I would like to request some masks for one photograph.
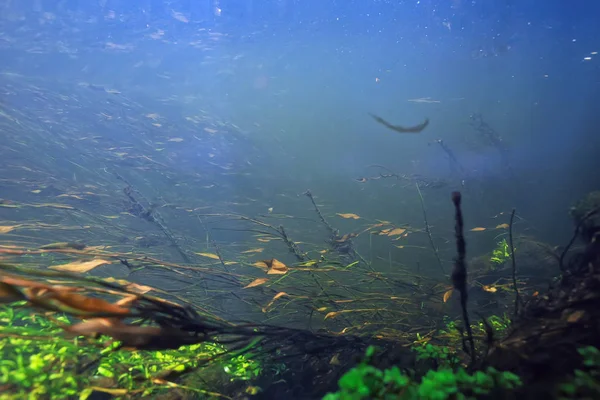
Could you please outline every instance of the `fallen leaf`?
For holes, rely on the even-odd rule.
[[[273,258],[274,259],[268,260],[270,261],[265,261],[269,269],[268,268],[267,274],[273,274],[282,275],[287,273],[288,271],[288,267],[284,264],[278,260]]]
[[[49,304],[53,306],[57,306],[60,310],[70,312],[81,315],[103,313],[126,315],[130,313],[130,309],[115,305],[99,298],[95,298],[89,297],[75,293],[64,291],[53,288],[37,290],[36,289],[30,290],[33,294],[27,298],[33,303],[43,306]],[[40,296],[35,292],[41,292]]]
[[[31,193],[37,194],[41,193],[41,190],[39,189],[35,189],[37,190],[32,190]]]
[[[341,313],[338,311],[332,311],[325,315],[324,319],[326,320],[330,318],[333,318],[339,315]]]
[[[110,282],[114,282],[119,284],[123,286],[129,290],[140,294],[144,294],[150,291],[155,289],[149,286],[133,283],[126,280],[120,279],[116,279],[112,277],[109,277],[104,279],[105,281]]]
[[[450,298],[453,293],[453,290],[455,289],[450,289],[444,293],[443,298],[443,302],[446,303]]]
[[[567,317],[567,322],[573,323],[577,322],[585,316],[585,311],[583,310],[579,310],[574,312]]]
[[[87,272],[101,265],[106,264],[111,264],[111,261],[104,260],[100,259],[96,259],[85,262],[74,262],[66,264],[53,266],[49,267],[51,269],[59,270],[63,271],[83,273]]]
[[[267,305],[263,309],[262,307],[262,312],[266,313],[276,300],[284,296],[285,296],[289,295],[285,292],[278,292]]]
[[[255,248],[257,249],[253,249],[247,250],[242,252],[242,254],[255,253],[259,253],[263,251],[265,249],[263,248]]]
[[[402,234],[407,231],[405,230],[407,229],[399,228],[395,228],[386,235],[391,236],[400,235]]]
[[[16,226],[0,226],[0,234],[8,233],[9,232],[19,227],[19,225],[14,225]]]
[[[89,389],[100,392],[107,393],[114,396],[121,396],[126,395],[129,391],[126,389],[112,388],[108,388],[96,386],[90,386]]]
[[[184,139],[182,138],[175,137],[177,138],[171,138],[167,140],[170,142],[180,142],[184,141]]]
[[[244,289],[247,288],[256,287],[261,285],[269,281],[269,279],[267,278],[257,278],[249,284],[243,287]]]
[[[477,227],[472,229],[469,231],[475,232],[484,231],[488,228],[482,227]]]
[[[358,214],[348,213],[343,214],[341,213],[337,213],[337,215],[343,218],[348,219],[360,219],[360,216],[356,215]]]
[[[509,224],[505,223],[501,224],[500,224],[496,226],[496,229],[508,229],[510,227]]]
[[[482,289],[487,292],[494,293],[498,291],[497,287],[489,285],[484,285],[483,284]]]
[[[219,260],[219,256],[215,254],[211,253],[207,253],[197,252],[195,254],[205,257],[217,260]]]
[[[326,311],[328,307],[324,306],[326,307],[321,307],[316,310],[316,311],[321,312],[322,312]]]

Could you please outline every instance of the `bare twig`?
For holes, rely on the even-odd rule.
[[[428,236],[430,243],[435,255],[441,270],[444,275],[446,275],[442,262],[439,256],[438,250],[434,243],[431,233],[430,228],[428,223],[426,210],[423,198],[418,184],[419,183],[415,184],[420,198],[424,219],[425,226],[425,230]]]

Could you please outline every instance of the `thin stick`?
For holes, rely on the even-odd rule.
[[[434,243],[431,233],[427,218],[426,210],[423,197],[419,187],[419,183],[415,183],[420,198],[424,219],[426,233],[427,233],[431,246],[438,261],[441,270],[444,275],[446,275],[442,262],[439,256],[438,250]]]
[[[460,300],[464,323],[467,334],[467,339],[470,344],[471,367],[475,364],[476,357],[472,331],[470,324],[467,308],[468,293],[467,288],[467,272],[465,258],[466,260],[466,243],[464,238],[463,229],[464,225],[461,207],[461,192],[452,192],[452,198],[455,208],[455,231],[457,250],[457,255],[451,277],[454,287],[460,294]]]
[[[515,318],[518,315],[520,299],[519,293],[517,285],[516,274],[516,261],[513,243],[513,237],[512,230],[516,209],[513,208],[510,219],[509,228],[509,243],[511,252],[512,266],[512,276],[513,286],[515,293],[515,307],[514,314]]]

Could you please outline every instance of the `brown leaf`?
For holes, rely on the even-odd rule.
[[[269,268],[267,272],[267,274],[271,274],[282,275],[287,273],[288,271],[288,267],[277,259],[274,258],[268,261],[265,261]]]
[[[219,256],[217,254],[209,253],[196,252],[195,254],[205,257],[217,260],[219,260]]]
[[[126,315],[130,313],[129,309],[108,302],[99,298],[89,297],[75,293],[58,290],[54,287],[46,289],[28,289],[30,294],[29,299],[32,303],[42,306],[53,306],[58,308],[62,311],[71,312],[80,315],[103,313]]]
[[[450,298],[453,293],[453,289],[450,289],[444,293],[443,298],[443,302],[446,303]]]
[[[325,315],[324,319],[327,320],[325,319],[333,318],[341,314],[339,311],[332,311]]]
[[[109,277],[104,279],[105,281],[110,282],[114,282],[119,284],[125,287],[129,290],[140,294],[144,294],[152,290],[156,290],[152,287],[138,284],[130,282],[126,280],[120,279],[116,279],[112,277]]]
[[[288,296],[289,295],[285,292],[280,292],[276,294],[268,304],[267,306],[262,309],[262,311],[266,313],[271,306],[273,305],[276,300],[284,296]]]
[[[350,213],[337,213],[337,215],[343,218],[348,219],[360,219],[360,216],[356,215],[358,214]]]
[[[19,227],[19,225],[14,225],[16,226],[0,226],[0,234],[8,233],[9,232]]]
[[[254,253],[260,253],[265,249],[263,248],[254,248],[256,249],[252,249],[240,252],[243,254]]]
[[[387,233],[388,236],[392,236],[399,235],[404,234],[402,233],[406,232],[406,229],[400,228],[396,228]]]
[[[256,287],[261,285],[269,281],[269,279],[267,278],[257,278],[249,284],[243,287],[243,288],[247,288]]]
[[[469,231],[476,232],[484,231],[488,228],[482,227],[476,227],[472,229]]]
[[[567,318],[567,322],[572,323],[578,322],[581,319],[585,316],[585,311],[583,310],[579,310],[570,314]]]
[[[63,271],[83,273],[87,272],[101,265],[105,264],[109,264],[112,262],[107,260],[97,259],[84,262],[74,262],[66,264],[53,266],[49,267],[51,269],[59,270]]]

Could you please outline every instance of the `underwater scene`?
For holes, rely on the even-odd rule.
[[[0,0],[0,400],[43,399],[322,399],[326,400],[563,399],[600,399],[600,2],[592,0],[49,0]]]

